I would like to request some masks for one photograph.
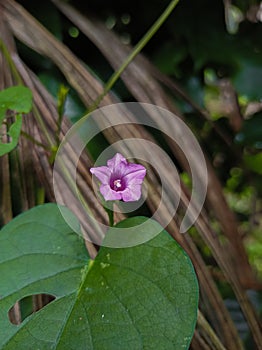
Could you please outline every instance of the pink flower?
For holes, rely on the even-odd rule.
[[[146,170],[145,167],[139,164],[129,163],[120,153],[116,153],[114,157],[107,161],[107,166],[103,166],[91,168],[90,172],[95,175],[100,182],[101,182],[100,191],[103,196],[105,200],[122,200],[125,202],[136,201],[140,199],[141,195],[141,188],[143,180],[146,174]]]

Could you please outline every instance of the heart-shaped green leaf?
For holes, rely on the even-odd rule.
[[[22,113],[27,113],[31,110],[32,106],[32,93],[30,89],[26,87],[22,86],[14,86],[1,91],[0,92],[0,127],[6,117],[6,113],[9,109],[15,112],[15,120],[7,132],[11,142],[3,143],[0,136],[0,156],[8,153],[16,147],[20,135],[22,124]]]
[[[14,86],[1,91],[0,92],[0,125],[5,117],[5,113],[7,110],[11,110],[16,112],[17,113],[29,113],[32,107],[32,93],[30,89],[26,87],[22,86]]]
[[[81,281],[81,270],[87,262],[88,257],[81,238],[71,230],[62,217],[58,208],[55,204],[47,204],[30,210],[17,217],[4,227],[0,233],[0,274],[1,278],[0,289],[0,349],[50,349],[56,338],[63,327],[70,305],[75,298],[76,291]],[[46,293],[54,295],[56,299],[39,312],[27,318],[21,325],[17,326],[10,323],[8,317],[8,311],[16,302],[26,296],[41,293]],[[75,220],[72,214],[68,212],[71,217]]]
[[[33,209],[17,217],[0,232],[0,274],[1,278],[0,293],[0,348],[4,350],[11,349],[86,349],[90,350],[145,349],[175,349],[179,350],[188,348],[195,327],[198,298],[198,285],[192,265],[188,257],[178,244],[164,231],[151,240],[138,246],[127,248],[112,248],[102,247],[94,261],[89,263],[83,242],[77,234],[73,233],[61,216],[58,207],[54,204],[48,204]],[[54,295],[56,299],[36,313],[28,317],[18,326],[12,325],[8,318],[8,310],[18,299],[37,293],[46,293]],[[119,227],[129,227],[143,222],[145,218],[126,219]],[[73,215],[68,211],[69,216],[74,220]]]
[[[8,153],[15,148],[18,142],[22,126],[22,117],[21,115],[17,115],[16,117],[16,121],[11,125],[9,130],[7,133],[7,134],[10,138],[10,142],[6,143],[2,143],[0,140],[0,156],[4,155],[4,154]]]

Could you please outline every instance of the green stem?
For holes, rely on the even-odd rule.
[[[112,210],[107,208],[105,208],[106,211],[108,215],[109,221],[109,226],[112,227],[114,226],[114,212],[112,207]]]
[[[44,149],[48,151],[50,151],[50,148],[40,142],[36,140],[30,135],[22,130],[21,133],[22,137],[23,136],[34,144],[38,146],[43,148]]]
[[[125,60],[117,71],[113,73],[113,74],[105,85],[103,93],[100,95],[98,97],[94,103],[89,109],[89,112],[94,111],[99,105],[105,96],[112,88],[123,72],[127,67],[146,45],[163,24],[179,2],[179,0],[172,0],[168,6],[162,14],[151,27],[148,31],[137,44],[132,51]]]
[[[0,49],[2,52],[9,66],[14,77],[18,84],[24,85],[23,84],[23,82],[12,59],[6,46],[2,40],[0,38]]]
[[[46,138],[47,142],[48,142],[50,147],[49,149],[51,150],[55,148],[56,146],[49,134],[49,133],[46,127],[42,117],[39,112],[36,106],[34,104],[32,110],[34,116]]]
[[[63,118],[64,114],[65,105],[67,97],[69,90],[69,88],[63,85],[61,85],[58,92],[58,101],[57,105],[58,119],[57,124],[56,139],[57,147],[58,147],[60,143],[59,136],[61,131],[62,123]]]

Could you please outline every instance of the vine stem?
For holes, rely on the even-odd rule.
[[[113,203],[110,203],[110,207],[106,207],[104,206],[105,209],[108,215],[109,222],[109,226],[112,227],[114,226],[114,216]]]
[[[41,147],[47,151],[50,151],[50,148],[40,142],[35,139],[29,134],[25,132],[22,129],[21,131],[21,135],[23,136],[34,144],[40,147]]]
[[[142,50],[170,15],[180,0],[172,0],[162,14],[150,28],[147,32],[136,45],[132,51],[127,57],[122,64],[118,70],[114,72],[106,84],[104,90],[102,94],[98,96],[94,103],[89,109],[89,113],[95,110],[108,92],[110,91],[119,78],[123,72],[132,61]]]

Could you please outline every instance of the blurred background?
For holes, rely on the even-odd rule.
[[[231,207],[237,215],[241,223],[241,229],[250,258],[262,277],[261,216],[261,208],[262,138],[262,41],[262,4],[257,0],[241,1],[200,0],[196,1],[182,0],[165,23],[144,49],[143,53],[151,63],[175,83],[176,93],[172,95],[173,102],[183,114],[188,124],[201,138],[202,146],[208,154],[223,186],[224,192]],[[100,20],[108,30],[116,32],[122,44],[134,46],[168,5],[169,1],[98,1],[69,1],[83,15]],[[18,1],[36,18],[83,61],[90,71],[105,83],[113,72],[112,66],[94,43],[90,40],[51,2],[37,3],[33,0]],[[66,84],[64,77],[53,62],[18,42],[19,53],[23,59],[33,70],[56,99],[60,84]],[[86,109],[74,90],[70,88],[66,104],[66,114],[72,121],[76,121],[85,113]],[[121,101],[135,101],[135,98],[120,79],[112,89]],[[208,121],[195,110],[195,104],[204,113],[208,114]]]
[[[156,102],[157,98],[153,99],[152,85],[157,86],[156,93],[181,116],[197,137],[211,166],[214,179],[213,186],[217,188],[216,196],[208,199],[205,214],[210,230],[216,232],[222,245],[230,235],[230,231],[236,230],[236,236],[231,237],[233,246],[237,240],[234,254],[239,255],[238,267],[240,272],[243,250],[247,258],[242,266],[251,265],[252,274],[243,273],[241,285],[259,315],[262,311],[261,281],[262,275],[262,180],[262,118],[262,3],[256,0],[201,0],[195,1],[181,0],[171,15],[143,50],[137,64],[146,75],[123,75],[112,88],[111,95],[118,101],[139,101],[138,87],[144,86],[140,102]],[[135,1],[68,1],[69,12],[61,6],[62,2],[56,1],[37,2],[33,0],[17,1],[57,39],[72,51],[88,72],[103,86],[123,61],[127,53],[142,37],[169,4],[167,0]],[[45,42],[34,42],[30,45],[30,31],[34,31],[29,21],[24,34],[16,32],[16,24],[10,20],[13,14],[8,4],[7,13],[19,57],[35,74],[57,103],[62,86],[69,90],[63,111],[73,124],[87,112],[89,102],[83,96],[92,92],[86,92],[84,86],[73,84],[65,73],[67,68],[56,57],[56,50],[50,51]],[[199,232],[199,227],[193,227],[190,233],[234,323],[239,335],[247,349],[259,348],[252,339],[252,322],[247,321],[239,304],[239,294],[236,298],[236,289],[219,263],[208,243]],[[220,334],[221,324],[206,310],[211,307],[202,300],[202,312],[207,311],[207,318],[226,347],[231,341]],[[109,141],[101,136],[90,145],[89,152],[95,160]],[[190,187],[190,175],[181,165],[180,176],[186,186]],[[176,156],[159,135],[155,137],[176,162]],[[85,22],[83,16],[87,18],[90,26],[84,35],[80,24]],[[22,207],[13,205],[13,214],[18,214]],[[193,348],[198,349],[199,344],[196,336]],[[227,213],[232,213],[227,225]],[[45,195],[45,200],[50,200],[51,196]],[[149,100],[142,96],[152,96]],[[93,99],[98,96],[95,91]],[[24,16],[23,23],[27,23]],[[71,11],[71,6],[76,12]]]

